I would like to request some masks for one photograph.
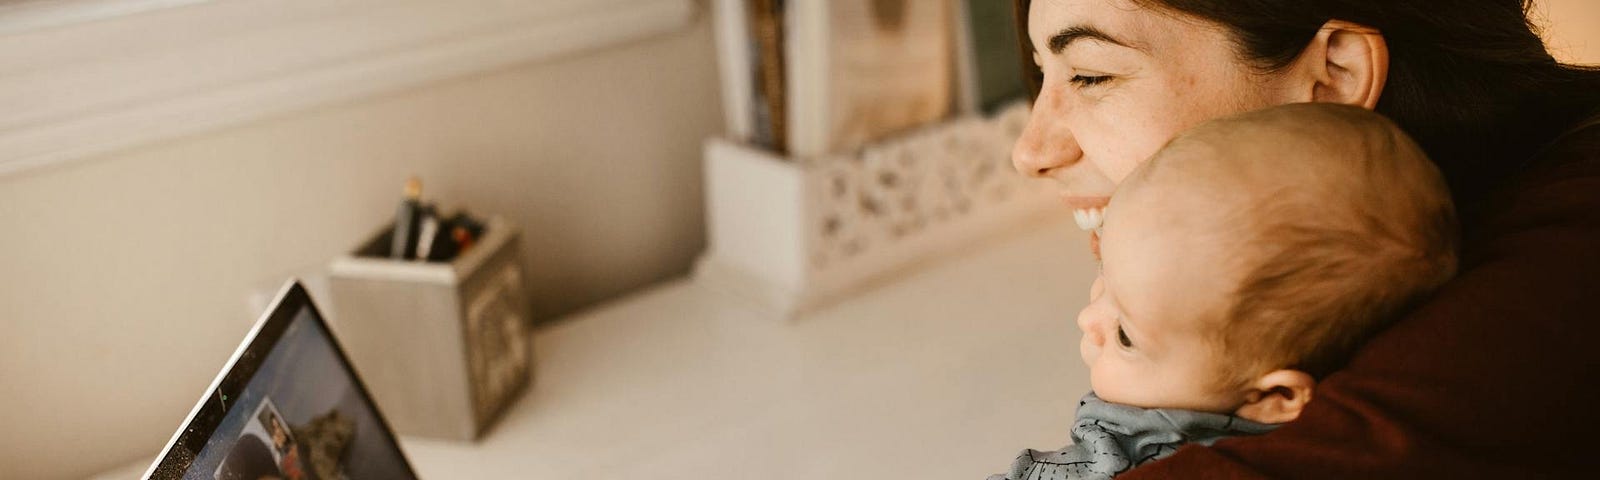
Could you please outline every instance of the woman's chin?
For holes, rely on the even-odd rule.
[[[1089,243],[1090,251],[1097,261],[1102,260],[1100,246],[1100,235],[1098,231],[1091,231],[1089,234]]]

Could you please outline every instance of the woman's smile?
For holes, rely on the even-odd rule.
[[[1074,213],[1074,219],[1080,229],[1091,232],[1099,229],[1103,222],[1105,206],[1109,203],[1109,197],[1097,196],[1090,197],[1086,196],[1074,196],[1069,193],[1064,192],[1060,195],[1062,200]]]

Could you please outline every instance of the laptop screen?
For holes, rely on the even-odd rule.
[[[258,325],[156,464],[152,468],[150,478],[231,479],[406,479],[415,477],[392,434],[302,288],[295,284],[286,289],[273,311]]]

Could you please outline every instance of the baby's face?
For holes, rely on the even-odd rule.
[[[1091,294],[1092,302],[1079,313],[1078,324],[1082,330],[1081,353],[1090,370],[1094,392],[1106,401],[1148,408],[1171,408],[1230,413],[1243,403],[1243,391],[1227,391],[1221,384],[1221,372],[1230,365],[1221,356],[1213,334],[1238,276],[1230,270],[1234,262],[1219,261],[1224,254],[1215,232],[1227,226],[1207,195],[1151,185],[1125,185],[1109,206],[1104,223],[1100,290]]]

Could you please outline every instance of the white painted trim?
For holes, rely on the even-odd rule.
[[[385,93],[461,75],[570,54],[677,30],[692,22],[697,3],[690,0],[231,0],[198,4],[6,36],[0,43],[0,176],[43,165],[87,157],[158,140],[206,131],[324,104]]]
[[[0,4],[0,35],[12,34],[45,28],[57,27],[124,16],[148,11],[216,0],[24,0],[16,2]]]

